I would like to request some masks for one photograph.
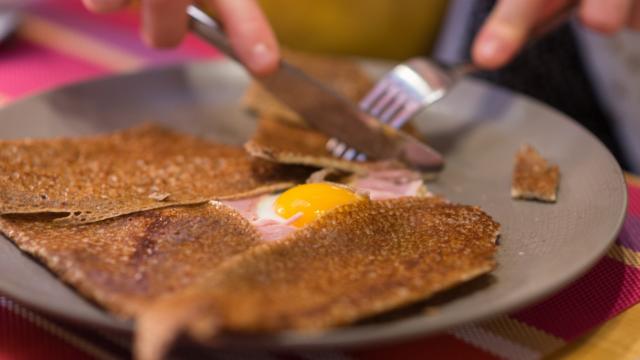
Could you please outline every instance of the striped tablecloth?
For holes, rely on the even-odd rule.
[[[486,321],[463,326],[439,335],[397,344],[355,350],[314,353],[276,354],[241,354],[245,357],[274,358],[338,358],[375,359],[428,357],[432,358],[513,359],[534,359],[552,354],[592,330],[615,316],[640,301],[640,180],[628,177],[629,209],[623,229],[615,245],[587,274],[549,299],[523,310]],[[38,3],[29,8],[15,37],[0,45],[0,104],[71,82],[163,64],[217,57],[215,50],[193,38],[188,38],[179,49],[161,52],[148,49],[138,39],[137,17],[131,12],[97,16],[87,13],[78,0],[51,0]],[[73,358],[124,358],[130,356],[129,340],[116,338],[63,324],[27,309],[0,295],[0,359]],[[618,349],[617,353],[632,357],[632,350]],[[237,358],[238,354],[214,353],[216,357],[233,356]]]

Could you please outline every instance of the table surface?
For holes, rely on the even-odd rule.
[[[640,333],[640,304],[635,305],[584,335],[572,343],[550,355],[548,359],[559,360],[606,359],[623,359],[636,360],[640,358],[640,336],[635,335]],[[640,184],[640,178],[627,174],[627,182]]]
[[[52,0],[39,3],[26,14],[14,38],[0,45],[0,106],[5,103],[68,83],[104,75],[195,59],[207,59],[218,56],[215,51],[190,36],[180,48],[172,51],[156,52],[145,48],[137,37],[137,22],[132,14],[128,12],[98,17],[87,14],[77,0]],[[522,314],[518,317],[507,316],[426,339],[415,340],[392,346],[344,353],[323,353],[318,357],[375,358],[411,357],[428,353],[434,358],[468,357],[493,359],[498,357],[517,358],[519,353],[534,358],[544,355],[553,359],[640,359],[640,337],[632,335],[640,333],[640,305],[635,305],[623,312],[576,338],[562,338],[518,320],[524,318]],[[50,356],[53,348],[56,355],[77,358],[116,358],[128,356],[127,345],[122,346],[122,340],[107,340],[88,334],[82,329],[74,329],[26,309],[0,295],[0,359],[28,359]],[[616,244],[605,258],[617,260],[640,274],[640,254]],[[640,207],[640,178],[628,175],[629,187],[636,189],[635,207]],[[588,282],[590,274],[599,271],[595,269],[575,283]],[[536,351],[522,352],[523,345]],[[639,298],[631,300],[630,305],[638,302]],[[543,303],[538,308],[545,310]]]

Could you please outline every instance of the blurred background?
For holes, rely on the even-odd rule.
[[[259,0],[261,5],[272,24],[280,41],[286,46],[305,51],[366,56],[401,60],[415,55],[429,53],[435,42],[445,15],[448,0],[333,0],[311,1],[273,0]]]
[[[147,67],[190,61],[204,60],[220,57],[215,50],[190,35],[178,49],[160,51],[146,48],[140,41],[136,5],[114,14],[98,15],[88,13],[79,0],[0,0],[0,102],[15,99],[67,83],[124,71],[132,71]],[[625,31],[610,38],[586,30],[575,20],[523,51],[509,66],[497,71],[478,73],[476,77],[533,97],[571,116],[601,139],[626,169],[640,172],[640,52],[640,39],[636,33]],[[351,55],[401,61],[412,56],[427,55],[449,64],[468,60],[470,47],[475,35],[494,5],[492,0],[333,0],[311,1],[283,0],[258,0],[269,18],[282,44],[293,49],[322,54]]]

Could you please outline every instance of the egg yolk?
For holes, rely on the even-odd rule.
[[[339,206],[355,202],[365,198],[345,188],[331,184],[325,183],[314,183],[296,186],[284,192],[275,200],[274,204],[275,212],[283,218],[288,219],[301,212],[301,216],[291,224],[297,227],[302,227],[320,217],[329,211]]]

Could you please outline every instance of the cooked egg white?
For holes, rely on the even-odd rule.
[[[281,223],[287,223],[287,219],[284,218],[276,213],[274,204],[276,200],[281,194],[277,193],[278,194],[263,195],[258,201],[255,208],[256,216],[256,220],[272,220]]]

